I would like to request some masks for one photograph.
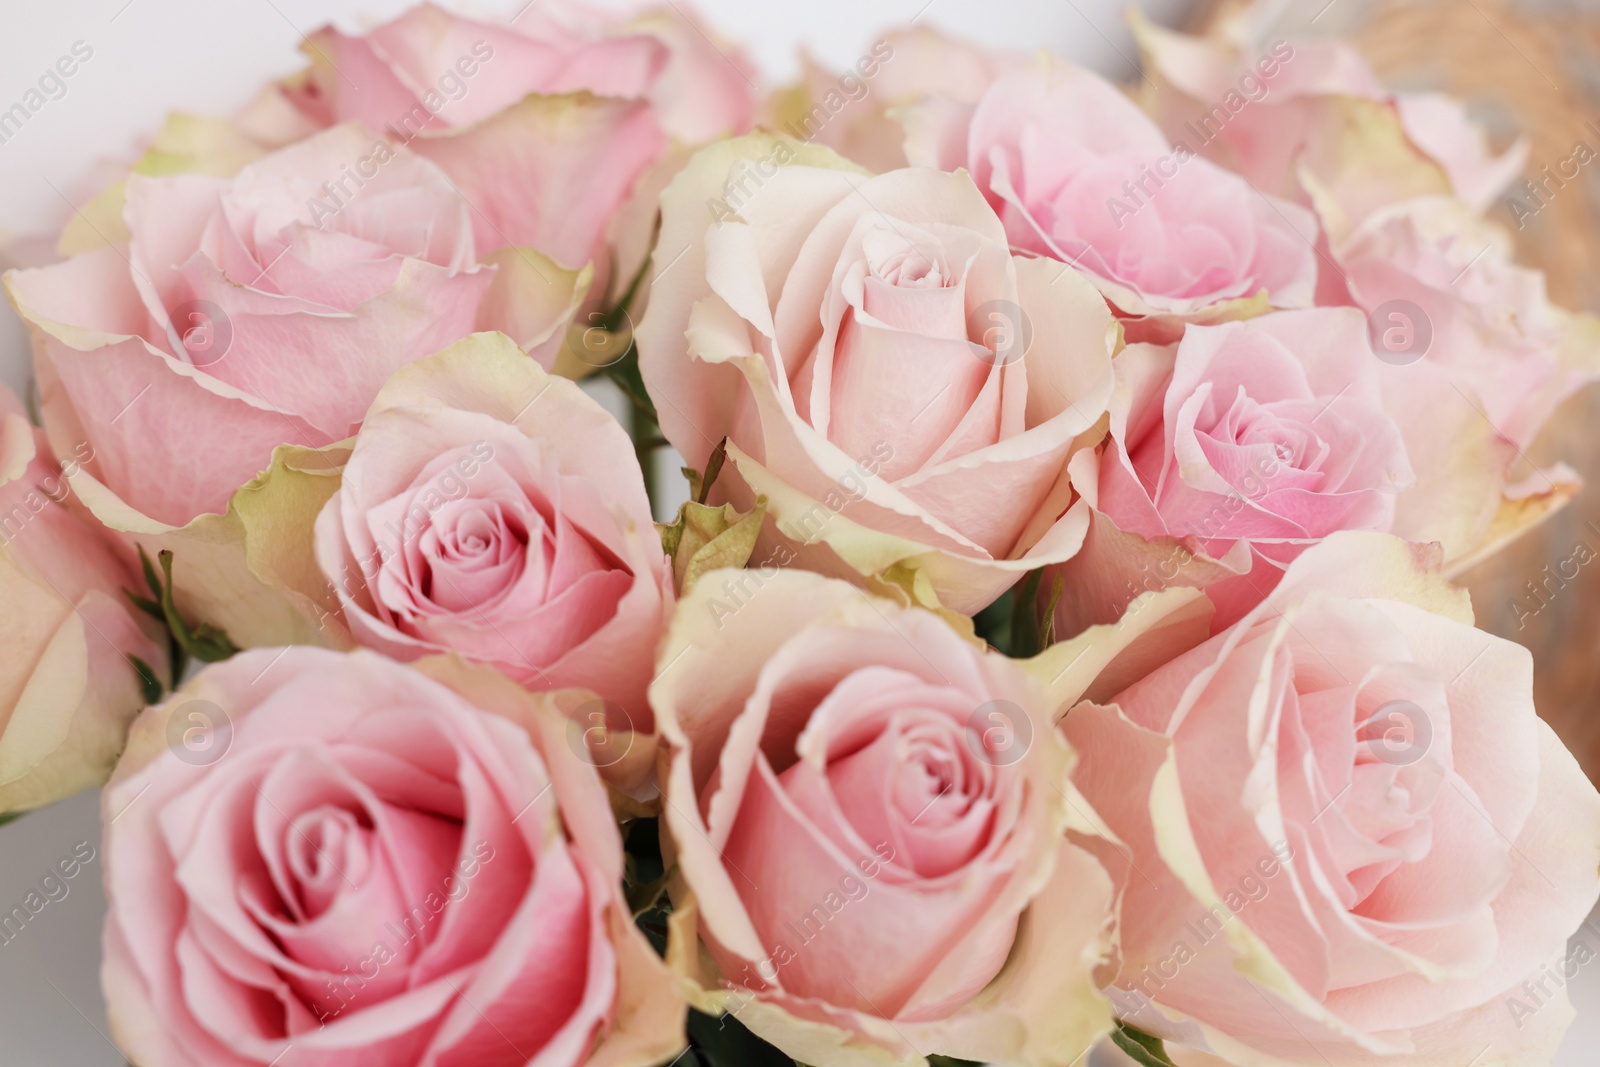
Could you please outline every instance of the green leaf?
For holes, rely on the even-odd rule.
[[[160,700],[163,692],[163,687],[152,668],[137,656],[129,655],[128,658],[133,666],[139,678],[141,686],[143,699],[146,704],[154,704]]]
[[[144,578],[150,591],[157,601],[163,600],[163,585],[142,545],[138,549]]]
[[[26,810],[8,812],[0,815],[0,826],[3,826],[19,819],[29,812]]]
[[[158,554],[161,570],[159,575],[141,544],[138,549],[144,579],[155,599],[150,599],[125,589],[124,593],[136,607],[165,624],[169,634],[169,656],[172,668],[171,688],[175,690],[182,673],[184,656],[188,656],[203,662],[217,662],[235,655],[239,650],[223,630],[205,622],[191,628],[178,612],[173,596],[172,570],[174,557],[170,550],[161,550]],[[159,684],[148,665],[135,660],[147,698],[151,703],[159,698]],[[150,697],[152,683],[156,686],[156,697]]]
[[[156,587],[165,619],[173,636],[185,653],[203,662],[218,662],[236,654],[238,649],[221,629],[205,622],[192,628],[183,620],[176,607],[173,597],[172,569],[174,556],[171,550],[162,549],[158,555],[165,583],[158,581]],[[152,578],[148,560],[141,551],[141,557],[145,563],[147,580]]]
[[[239,651],[224,631],[210,624],[203,623],[193,628],[190,634],[190,644],[187,649],[191,655],[204,662],[217,662],[233,656]]]
[[[160,622],[165,623],[165,616],[159,604],[149,599],[124,588],[123,592],[138,609]]]
[[[983,1067],[979,1062],[938,1055],[931,1055],[927,1057],[930,1067]]]
[[[1120,1019],[1111,1036],[1117,1047],[1142,1067],[1175,1067],[1165,1050],[1163,1041],[1128,1025]]]

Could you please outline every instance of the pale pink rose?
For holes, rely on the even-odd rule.
[[[711,497],[747,508],[764,494],[770,518],[756,560],[781,552],[804,566],[840,576],[915,573],[947,608],[974,613],[1032,568],[1069,557],[1081,541],[1087,515],[1073,504],[1065,461],[1090,438],[1110,393],[1110,320],[1105,304],[1082,276],[1052,261],[1011,255],[1003,226],[966,175],[911,168],[870,178],[825,149],[762,134],[703,149],[667,189],[649,312],[639,326],[640,367],[667,438],[699,470],[725,435],[729,457]]]
[[[1401,429],[1385,405],[1385,368],[1368,346],[1365,319],[1352,309],[1309,309],[1209,327],[1190,326],[1176,346],[1132,345],[1119,354],[1109,437],[1099,454],[1084,452],[1073,461],[1073,480],[1094,510],[1093,528],[1082,553],[1047,575],[1041,586],[1048,594],[1058,573],[1064,583],[1056,620],[1058,633],[1074,634],[1090,623],[1113,622],[1140,593],[1174,584],[1206,586],[1218,609],[1217,626],[1227,626],[1269,593],[1290,561],[1308,546],[1341,529],[1388,531],[1394,524],[1397,494],[1415,481]]]
[[[1446,366],[1501,436],[1520,450],[1529,447],[1550,415],[1567,397],[1600,375],[1591,321],[1564,311],[1548,301],[1543,272],[1516,265],[1510,235],[1448,198],[1422,198],[1397,204],[1372,214],[1335,249],[1351,300],[1371,315],[1379,351],[1393,361],[1426,358]]]
[[[8,388],[0,384],[0,603],[5,604],[0,643],[5,650],[0,666],[0,813],[42,806],[103,781],[121,749],[127,726],[146,698],[135,658],[151,671],[150,682],[163,682],[170,676],[165,635],[159,623],[132,608],[122,590],[143,589],[140,581],[109,548],[109,536],[74,507],[72,479],[88,453],[86,446],[65,470],[51,460],[42,435],[31,426],[21,404]]]
[[[671,954],[698,990],[701,1009],[734,1013],[752,1031],[802,1062],[833,1065],[914,1063],[918,1053],[1027,1065],[1068,1063],[1110,1025],[1092,973],[1108,946],[1109,882],[1087,852],[1064,839],[1070,817],[1088,809],[1064,792],[1071,754],[1051,726],[1043,687],[1013,662],[960,636],[933,613],[873,600],[849,584],[800,571],[710,571],[686,592],[661,653],[651,696],[671,758],[664,766],[664,853],[677,869],[673,912],[702,943]]]
[[[1123,846],[1103,853],[1121,883],[1120,968],[1111,990],[1120,1015],[1138,1028],[1244,1066],[1394,1064],[1398,1067],[1522,1067],[1549,1062],[1573,1013],[1559,980],[1532,999],[1523,983],[1562,961],[1568,940],[1600,895],[1600,797],[1532,705],[1532,659],[1525,649],[1474,628],[1468,596],[1438,575],[1438,551],[1377,534],[1344,532],[1301,555],[1270,598],[1233,627],[1155,670],[1101,706],[1085,702],[1067,713],[1062,729],[1082,757],[1074,778]]]
[[[1233,302],[1253,301],[1251,306],[1289,308],[1311,305],[1317,279],[1316,220],[1303,207],[1265,195],[1180,142],[1175,146],[1129,98],[1099,76],[1044,55],[996,81],[967,117],[958,112],[907,121],[911,162],[951,169],[965,166],[1003,219],[1012,246],[1068,262],[1090,274],[1116,309],[1128,316],[1195,320],[1237,316]]]
[[[94,448],[88,472],[136,513],[179,527],[205,512],[224,512],[234,491],[265,468],[277,444],[321,446],[348,436],[391,371],[472,332],[492,271],[478,267],[466,207],[437,166],[349,126],[341,126],[263,158],[227,180],[196,174],[127,178],[128,248],[104,247],[53,266],[7,274],[7,291],[32,330],[47,426],[59,453],[81,438]],[[326,182],[345,191],[330,197]]]
[[[621,891],[624,857],[605,788],[569,745],[567,723],[550,698],[535,698],[492,673],[447,660],[409,668],[369,652],[346,654],[298,647],[251,651],[203,672],[173,698],[139,718],[104,801],[108,914],[102,977],[113,1035],[132,1061],[152,1067],[326,1067],[361,1064],[641,1067],[666,1061],[682,1046],[682,1004],[670,976],[635,925]]]
[[[651,514],[641,473],[627,432],[577,385],[544,372],[503,335],[481,333],[398,372],[380,393],[356,439],[339,488],[316,519],[316,557],[355,640],[404,661],[447,650],[493,666],[532,690],[579,686],[593,690],[621,709],[614,725],[649,733],[652,721],[644,698],[655,647],[672,595],[671,575]]]
[[[694,144],[748,129],[754,110],[754,67],[734,49],[712,43],[707,30],[675,4],[628,19],[569,0],[545,0],[525,8],[511,23],[479,22],[424,3],[358,37],[326,27],[310,35],[305,50],[312,66],[286,85],[288,99],[316,123],[358,120],[441,164],[471,204],[480,249],[530,245],[571,269],[594,262],[599,293],[628,282],[637,263],[613,264],[607,229],[642,177],[668,147],[668,138]]]
[[[1496,156],[1482,127],[1469,118],[1465,104],[1439,93],[1394,93],[1385,87],[1354,45],[1338,40],[1269,40],[1270,32],[1246,19],[1228,23],[1212,37],[1191,37],[1136,18],[1133,26],[1154,81],[1145,101],[1169,136],[1235,170],[1263,191],[1293,198],[1300,196],[1299,167],[1326,180],[1348,162],[1363,171],[1362,206],[1369,207],[1428,191],[1452,194],[1482,214],[1521,172],[1531,143],[1524,137]],[[1380,125],[1400,135],[1387,153],[1364,152],[1362,144]],[[1352,121],[1351,103],[1362,106],[1360,121]],[[1433,189],[1415,183],[1432,180]]]

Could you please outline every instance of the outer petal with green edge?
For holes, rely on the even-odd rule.
[[[349,647],[350,640],[333,607],[330,591],[312,556],[312,533],[317,513],[338,488],[340,467],[348,453],[348,444],[335,444],[319,450],[280,445],[268,469],[235,491],[225,514],[203,514],[182,527],[171,526],[134,511],[85,470],[76,476],[73,483],[86,507],[125,543],[130,557],[140,547],[153,561],[161,550],[173,551],[173,594],[180,614],[189,624],[208,623],[223,630],[238,648],[298,644]]]
[[[500,247],[482,260],[497,269],[479,309],[478,326],[479,331],[498,331],[511,337],[546,370],[562,371],[560,357],[569,337],[569,326],[587,297],[594,272],[591,264],[574,271],[567,269],[534,248]],[[573,370],[594,370],[580,362]],[[571,377],[580,377],[581,373],[567,373]]]
[[[128,173],[150,176],[192,173],[223,177],[233,174],[269,150],[238,127],[221,118],[170,113],[151,146],[133,165]],[[75,210],[59,237],[57,254],[66,258],[109,245],[125,247],[131,238],[123,219],[126,190],[125,180],[119,180]]]

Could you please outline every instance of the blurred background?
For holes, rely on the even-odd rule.
[[[0,146],[0,240],[56,229],[91,189],[87,185],[95,161],[132,157],[168,109],[227,114],[244,103],[263,82],[302,67],[300,37],[330,19],[352,30],[410,6],[409,0],[88,0],[46,5],[8,1],[6,32],[0,36],[0,110],[19,99],[48,67],[80,42],[93,50],[66,90]],[[1501,147],[1523,132],[1531,139],[1528,176],[1570,155],[1576,141],[1600,146],[1600,0],[1285,0],[1275,6],[1282,36],[1348,34],[1395,89],[1444,89],[1467,100]],[[99,884],[99,796],[88,793],[0,828],[0,912],[21,900],[54,863],[87,841],[97,856],[38,920],[0,948],[0,1067],[119,1067],[125,1062],[108,1039],[97,975],[104,898]],[[1530,457],[1539,464],[1560,456],[1577,467],[1592,487],[1561,514],[1467,577],[1481,625],[1535,649],[1538,705],[1592,774],[1600,778],[1600,567],[1586,567],[1569,580],[1554,569],[1581,545],[1600,556],[1600,389],[1572,399]],[[801,46],[831,68],[849,64],[880,28],[916,19],[995,47],[1051,50],[1126,83],[1137,77],[1137,54],[1121,17],[1126,0],[813,0],[806,4],[697,0],[695,8],[728,37],[745,47],[773,81],[795,75]],[[1520,231],[1503,203],[1491,215],[1516,233],[1523,260],[1548,271],[1551,297],[1570,308],[1600,309],[1600,168],[1588,168]],[[1580,1014],[1558,1060],[1559,1067],[1593,1067],[1600,1044],[1600,968],[1585,968],[1570,985]],[[1141,0],[1136,5],[1164,24],[1198,28],[1227,13],[1239,0]],[[0,376],[21,391],[28,377],[25,334],[8,307],[0,307]],[[440,1],[441,7],[512,16],[529,0]]]

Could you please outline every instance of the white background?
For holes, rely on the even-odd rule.
[[[264,80],[299,69],[298,40],[330,17],[349,29],[402,10],[410,0],[0,0],[6,30],[0,36],[0,111],[15,103],[58,58],[82,40],[94,54],[68,82],[68,92],[35,114],[19,134],[0,147],[0,235],[54,229],[83,197],[83,178],[96,158],[128,158],[169,109],[225,114],[244,103]],[[879,28],[917,18],[998,47],[1047,48],[1122,80],[1133,77],[1133,49],[1115,0],[812,0],[802,4],[760,0],[700,0],[699,10],[727,36],[743,44],[774,79],[792,75],[799,44],[834,68],[852,61]],[[99,858],[13,942],[0,945],[0,1067],[119,1067],[125,1062],[108,1040],[97,976],[103,900]],[[7,911],[79,840],[99,847],[98,796],[87,793],[0,829],[0,913]],[[8,309],[0,309],[0,375],[20,389],[26,377],[23,335]],[[1564,1050],[1560,1067],[1592,1067],[1600,1040],[1600,1018],[1579,1021]],[[1588,967],[1573,984],[1574,999],[1581,1005],[1600,1005],[1600,967]],[[1181,18],[1186,0],[1147,0],[1139,4],[1162,22]],[[515,14],[525,0],[471,4],[474,10]]]

